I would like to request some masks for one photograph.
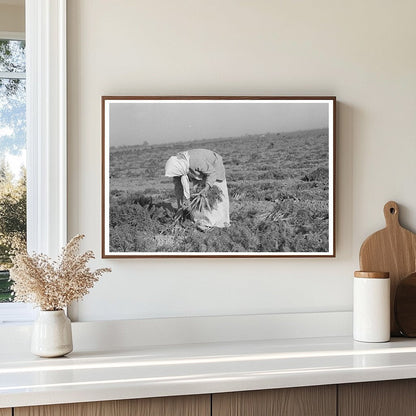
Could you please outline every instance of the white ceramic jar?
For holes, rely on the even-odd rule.
[[[356,341],[367,342],[386,342],[390,340],[390,282],[389,273],[385,272],[368,272],[358,271],[354,273],[353,315],[353,336]]]
[[[72,339],[72,333],[71,322],[62,309],[57,311],[40,311],[38,319],[34,323],[32,337],[31,351],[32,353],[41,357],[57,357],[62,356],[71,352],[73,348]]]

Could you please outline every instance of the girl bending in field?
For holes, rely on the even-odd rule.
[[[179,153],[175,156],[170,157],[166,163],[165,170],[165,176],[173,178],[176,196],[178,204],[178,208],[188,208],[191,212],[193,220],[200,230],[206,230],[212,227],[224,228],[230,226],[229,207],[229,199],[224,167],[222,157],[218,154],[210,150],[204,149],[195,149]],[[191,195],[191,184],[195,193]]]

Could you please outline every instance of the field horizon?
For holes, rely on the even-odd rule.
[[[164,146],[168,144],[171,145],[182,145],[188,143],[200,143],[221,141],[225,140],[242,139],[252,137],[258,137],[269,135],[288,135],[301,134],[307,132],[311,134],[315,132],[327,132],[328,128],[323,128],[306,129],[298,130],[284,131],[272,132],[268,132],[253,134],[248,133],[243,135],[232,136],[216,137],[199,139],[185,140],[172,142],[168,142],[155,144],[148,143],[146,139],[145,140],[141,139],[142,143],[134,144],[122,144],[118,145],[110,146],[110,152],[111,149],[132,148],[147,146]]]

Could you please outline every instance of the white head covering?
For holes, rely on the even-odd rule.
[[[182,152],[174,156],[170,157],[166,163],[165,168],[165,176],[170,177],[181,177],[181,181],[183,189],[184,197],[189,200],[190,196],[190,189],[189,180],[187,175],[189,171],[189,152]]]

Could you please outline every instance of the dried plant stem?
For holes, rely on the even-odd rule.
[[[92,271],[87,265],[88,261],[94,258],[93,251],[88,251],[82,254],[78,254],[80,242],[85,236],[77,234],[63,249],[57,261],[54,261],[44,254],[35,254],[29,255],[26,250],[18,252],[12,260],[14,265],[10,271],[10,277],[13,282],[12,290],[15,294],[14,301],[33,303],[43,310],[59,310],[69,305],[72,301],[80,299],[87,294],[102,274],[112,270],[108,268],[103,268]]]

